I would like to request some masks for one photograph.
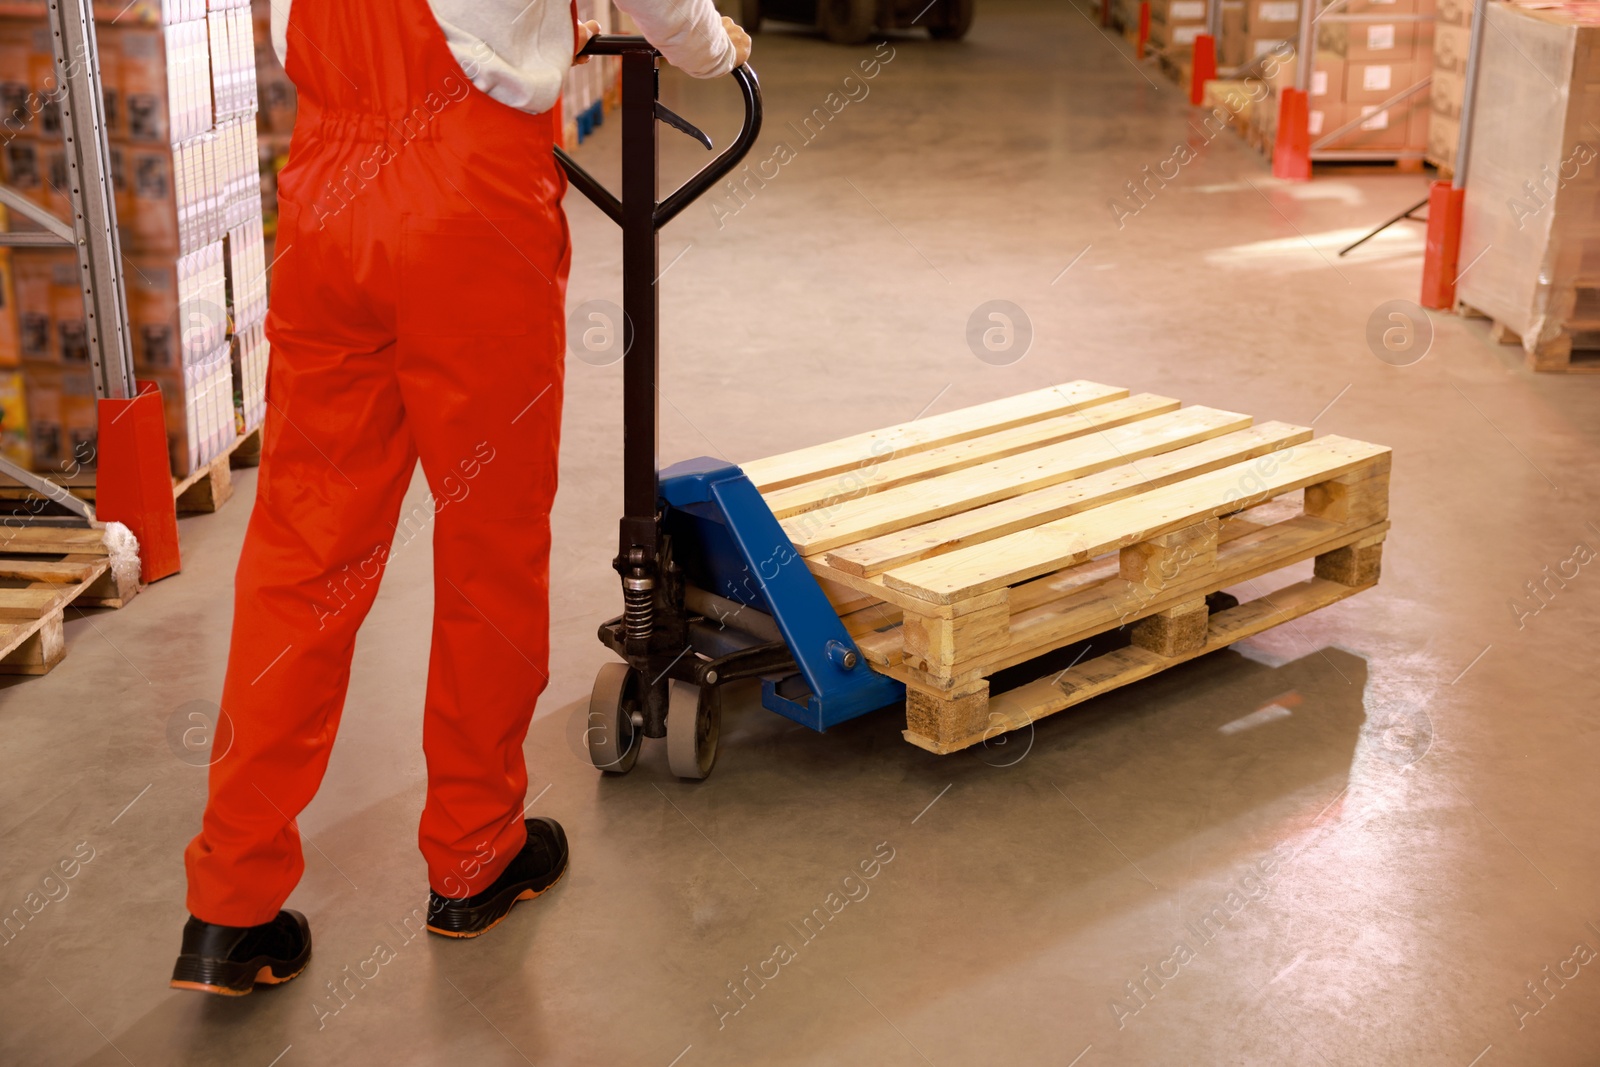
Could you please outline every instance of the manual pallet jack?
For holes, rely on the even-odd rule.
[[[671,772],[688,780],[708,777],[718,752],[722,685],[759,676],[764,707],[818,731],[904,699],[903,685],[870,669],[829,601],[754,486],[738,467],[718,459],[694,458],[663,469],[658,466],[659,230],[745,158],[761,130],[762,106],[758,79],[747,65],[732,72],[745,100],[741,133],[712,162],[665,199],[658,199],[657,120],[664,122],[713,149],[710,137],[659,103],[659,52],[641,37],[599,36],[591,39],[582,54],[621,57],[622,195],[619,199],[558,148],[557,157],[574,185],[622,228],[624,311],[624,489],[618,553],[613,562],[623,585],[624,613],[600,625],[599,639],[625,661],[601,667],[590,696],[586,740],[593,765],[607,774],[627,773],[637,760],[644,738],[666,738]]]

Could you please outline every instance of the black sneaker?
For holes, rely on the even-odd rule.
[[[274,985],[294,979],[305,969],[311,954],[311,936],[306,918],[298,912],[284,909],[269,923],[248,927],[233,927],[207,923],[191,916],[184,927],[181,951],[174,968],[170,986],[228,996],[241,996],[251,993],[256,983]]]
[[[485,933],[503,920],[517,901],[537,897],[557,883],[568,868],[569,852],[565,833],[557,822],[548,818],[524,819],[527,830],[527,843],[494,883],[476,895],[457,899],[445,898],[430,890],[427,929],[432,933],[455,938],[473,938]]]

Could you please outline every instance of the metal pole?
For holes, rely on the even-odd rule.
[[[1320,14],[1318,0],[1303,0],[1299,32],[1295,74],[1295,88],[1309,95],[1315,51],[1314,44],[1315,25],[1316,17]]]
[[[1460,125],[1454,172],[1452,176],[1452,187],[1456,189],[1464,188],[1468,166],[1468,154],[1471,143],[1471,125],[1474,108],[1474,99],[1486,26],[1487,13],[1485,0],[1474,0],[1472,25],[1470,29],[1469,52],[1464,76],[1463,97],[1459,118]]]
[[[131,398],[135,388],[114,196],[109,170],[110,153],[106,135],[92,0],[49,0],[48,9],[54,44],[55,75],[59,86],[65,91],[60,103],[66,140],[69,193],[74,210],[73,226],[80,267],[88,348],[99,397]]]

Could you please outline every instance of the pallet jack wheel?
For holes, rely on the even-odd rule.
[[[701,780],[709,776],[717,755],[721,715],[720,696],[717,686],[699,687],[685,681],[671,680],[667,717],[667,734],[669,767],[674,774],[684,779]]]
[[[591,760],[596,768],[610,774],[625,774],[633,768],[642,745],[642,736],[636,716],[642,715],[638,678],[625,663],[607,663],[599,669],[592,689],[585,737]]]
[[[873,31],[876,20],[876,5],[873,0],[819,0],[817,7],[817,23],[829,40],[835,43],[849,45],[859,44],[865,41]]]

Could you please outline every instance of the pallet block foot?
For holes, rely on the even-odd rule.
[[[1488,336],[1491,341],[1499,344],[1520,346],[1522,342],[1521,335],[1498,320],[1492,320]]]
[[[1155,613],[1138,622],[1132,629],[1132,642],[1135,646],[1166,656],[1175,656],[1190,652],[1202,646],[1206,640],[1209,616],[1206,600],[1202,597]]]
[[[230,465],[235,468],[249,468],[259,466],[262,450],[262,431],[260,426],[253,430],[248,432],[233,451],[230,457]]]
[[[989,683],[982,679],[976,685],[945,694],[912,686],[907,687],[906,703],[907,737],[924,747],[952,745],[963,748],[982,736],[988,727]]]
[[[97,578],[72,602],[75,607],[121,608],[139,592],[141,587],[136,574],[120,576],[116,570],[109,568]],[[72,557],[67,559],[88,559],[93,557]]]
[[[48,672],[66,655],[66,648],[64,636],[63,612],[57,611],[44,620],[41,625],[18,646],[0,660],[0,674],[17,675],[40,675]]]
[[[197,480],[192,483],[177,496],[176,506],[179,513],[209,513],[217,511],[232,495],[232,483],[228,457],[224,456],[211,461]]]
[[[1315,557],[1314,570],[1315,576],[1347,586],[1366,586],[1377,582],[1380,576],[1383,537],[1379,536],[1338,549]]]
[[[1535,371],[1564,371],[1570,366],[1573,349],[1573,340],[1571,334],[1563,333],[1555,337],[1529,346],[1524,339],[1523,345],[1528,368]]]

